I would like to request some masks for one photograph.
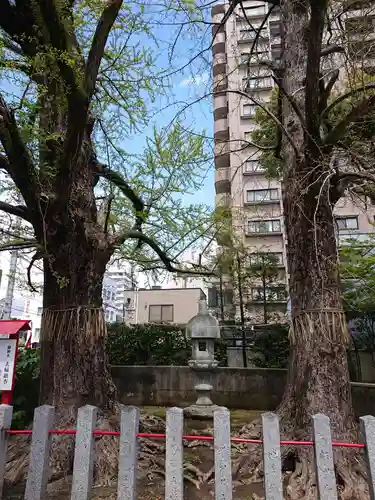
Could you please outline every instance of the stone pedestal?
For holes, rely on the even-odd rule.
[[[203,419],[212,419],[214,411],[217,407],[213,404],[210,396],[213,388],[207,381],[209,378],[205,377],[205,373],[210,372],[218,366],[218,362],[215,359],[215,340],[220,338],[220,329],[217,319],[211,316],[207,309],[207,305],[205,300],[201,300],[199,304],[199,311],[197,315],[188,322],[186,329],[186,335],[192,344],[192,358],[188,363],[191,368],[197,375],[198,382],[194,387],[198,396],[196,403],[184,409],[184,413],[187,418]]]
[[[188,418],[205,420],[206,419],[212,419],[215,409],[219,407],[213,404],[211,397],[211,392],[213,389],[212,385],[205,382],[201,381],[194,387],[198,397],[196,403],[184,409],[184,415]],[[197,371],[199,374],[199,369]]]

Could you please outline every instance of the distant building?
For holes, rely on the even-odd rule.
[[[125,290],[125,313],[124,318],[126,324],[144,324],[148,323],[171,324],[179,324],[183,325],[187,324],[190,319],[198,313],[198,304],[200,299],[206,299],[206,295],[201,288],[183,288],[163,289],[160,287],[154,287],[150,289],[143,288],[136,290]]]
[[[106,278],[113,280],[116,284],[116,292],[115,305],[118,310],[121,310],[121,314],[123,314],[124,307],[125,301],[125,290],[132,289],[135,285],[133,278],[132,278],[130,270],[129,271],[123,263],[117,262],[117,263],[109,266],[105,273]]]
[[[103,307],[105,318],[107,322],[123,321],[123,307],[117,306],[117,288],[118,284],[115,279],[111,278],[106,274],[105,275],[103,281],[102,295],[103,301]]]

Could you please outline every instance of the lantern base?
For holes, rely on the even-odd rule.
[[[212,419],[214,411],[219,407],[213,404],[211,399],[210,394],[213,388],[211,384],[205,383],[203,382],[196,385],[195,389],[198,395],[196,403],[184,409],[184,415],[189,418],[202,419]]]
[[[220,407],[217,405],[212,404],[210,405],[201,405],[195,404],[188,407],[184,408],[184,417],[199,420],[212,420],[213,418],[214,411]]]

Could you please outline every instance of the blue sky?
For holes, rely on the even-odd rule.
[[[179,26],[165,26],[153,27],[152,31],[159,44],[156,61],[157,68],[163,71],[175,72],[169,80],[171,87],[171,94],[168,99],[164,97],[160,97],[157,102],[159,112],[155,114],[155,118],[148,128],[139,136],[131,139],[131,148],[138,152],[142,151],[147,135],[152,135],[152,130],[154,125],[161,128],[167,126],[183,108],[186,108],[182,125],[197,133],[204,131],[208,139],[213,137],[212,97],[201,98],[209,92],[211,76],[211,50],[210,46],[211,38],[211,27],[200,24],[195,27],[188,26],[174,44]],[[193,194],[184,196],[184,200],[188,203],[204,203],[214,206],[214,169],[212,160],[207,166],[207,174],[200,191]],[[174,56],[169,61],[170,48],[174,45]],[[207,147],[212,148],[212,140],[207,139]],[[140,36],[140,42],[148,44],[143,40]],[[206,11],[205,18],[210,12]],[[178,68],[185,68],[178,72]],[[176,21],[180,20],[177,16]]]

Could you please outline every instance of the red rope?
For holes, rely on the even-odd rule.
[[[361,449],[365,448],[365,444],[355,443],[349,443],[333,442],[331,446],[335,447],[352,448],[357,448]],[[303,446],[311,446],[315,443],[312,441],[280,441],[280,445]],[[240,438],[231,438],[231,442],[236,443],[258,444],[262,444],[263,440]],[[139,433],[136,436],[140,438],[159,439],[165,439],[165,434]],[[110,431],[94,430],[93,434],[97,436],[120,436],[120,432],[116,431]],[[197,436],[187,435],[182,438],[188,440],[209,441],[213,441],[213,436]],[[50,434],[63,435],[75,435],[77,430],[49,430]],[[33,430],[7,430],[8,434],[13,435],[31,435]]]

